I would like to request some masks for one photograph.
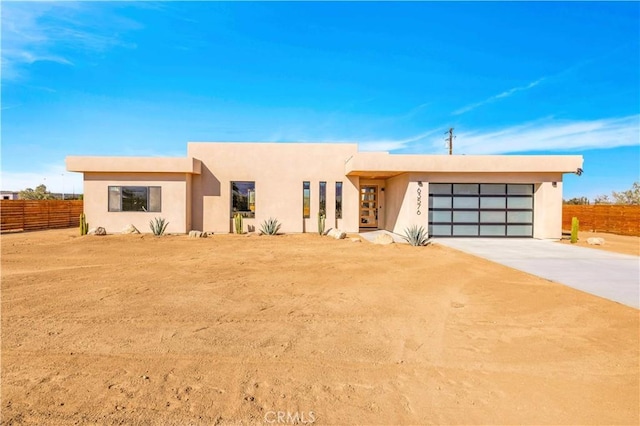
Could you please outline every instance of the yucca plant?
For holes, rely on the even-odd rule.
[[[269,218],[269,219],[264,221],[261,226],[261,233],[267,235],[276,235],[280,229],[281,225],[276,218]]]
[[[429,238],[427,232],[423,226],[418,227],[417,225],[414,225],[405,229],[403,238],[412,246],[424,246],[429,244]]]
[[[150,227],[152,231],[155,236],[160,236],[164,234],[167,227],[169,223],[163,218],[157,218],[157,217],[150,221]]]

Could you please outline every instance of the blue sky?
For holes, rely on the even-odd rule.
[[[455,127],[454,154],[584,154],[584,175],[565,175],[565,198],[594,195],[628,189],[640,175],[640,3],[516,2],[409,2],[405,3],[331,2],[268,2],[20,3],[2,2],[2,189],[16,190],[44,183],[53,191],[80,192],[82,176],[64,171],[66,155],[116,155],[185,156],[187,141],[358,142],[361,150],[381,150],[399,153],[446,154],[444,138],[448,127]]]

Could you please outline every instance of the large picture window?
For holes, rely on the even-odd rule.
[[[326,217],[326,182],[320,182],[319,185],[319,213],[324,216]]]
[[[119,212],[123,211],[134,212],[161,212],[161,187],[157,186],[108,186],[108,212]]]
[[[308,181],[304,181],[303,184],[303,218],[310,218],[310,182]]]
[[[342,182],[336,182],[335,193],[335,215],[336,219],[342,219]]]
[[[235,217],[235,214],[239,213],[246,218],[255,218],[255,182],[243,181],[235,181],[231,183],[232,206],[231,211],[231,217]]]

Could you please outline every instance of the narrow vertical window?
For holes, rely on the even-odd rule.
[[[324,216],[326,217],[326,182],[320,182],[319,185],[319,213]]]
[[[336,219],[342,219],[342,182],[336,182],[335,191],[335,215]]]
[[[303,218],[310,218],[310,182],[308,181],[304,181],[303,184]]]

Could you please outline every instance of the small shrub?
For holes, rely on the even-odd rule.
[[[150,221],[150,227],[154,235],[159,236],[163,235],[169,223],[163,218],[157,218],[157,217]]]
[[[260,232],[263,234],[268,235],[276,235],[280,229],[281,225],[276,218],[269,218],[269,219],[264,221],[261,226]]]
[[[403,238],[412,246],[425,246],[429,244],[429,238],[427,232],[423,226],[418,227],[417,225],[414,225],[405,229]]]

